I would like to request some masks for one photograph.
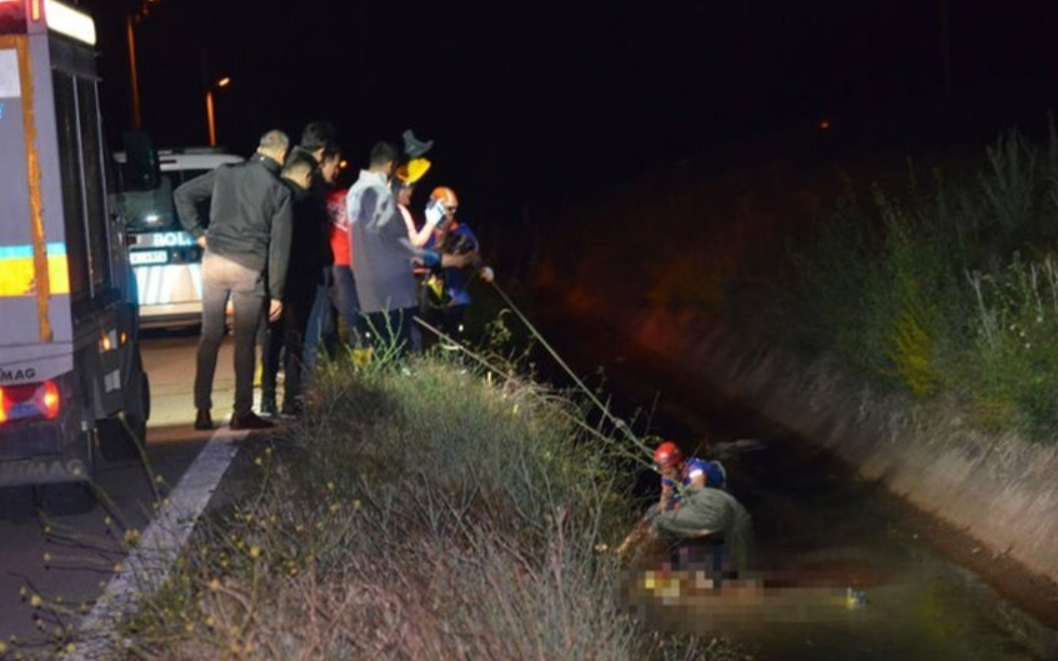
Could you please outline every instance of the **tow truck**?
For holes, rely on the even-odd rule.
[[[34,493],[77,492],[74,500],[89,509],[95,501],[92,488],[97,456],[118,460],[141,455],[150,409],[149,382],[140,356],[137,299],[129,265],[123,219],[113,211],[111,176],[101,121],[93,19],[81,10],[56,0],[0,0],[0,327],[0,487],[34,486]],[[143,184],[150,187],[156,174],[144,167]]]

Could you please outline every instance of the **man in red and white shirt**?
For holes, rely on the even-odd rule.
[[[349,235],[349,224],[346,212],[346,197],[348,189],[331,191],[327,198],[327,211],[330,218],[330,244],[334,259],[333,267],[335,294],[335,305],[345,325],[349,344],[360,348],[363,329],[360,314],[360,308],[352,269],[351,246]]]

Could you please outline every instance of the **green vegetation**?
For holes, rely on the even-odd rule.
[[[568,398],[532,382],[448,360],[426,359],[403,363],[360,357],[323,366],[309,414],[285,438],[254,441],[243,449],[247,464],[237,474],[240,495],[205,518],[163,586],[123,627],[131,659],[600,659],[725,659],[727,646],[694,638],[650,632],[619,601],[624,574],[609,549],[628,531],[637,508],[625,492],[629,459],[644,460],[634,442],[612,440],[586,424],[581,412]]]
[[[1040,148],[1015,131],[1003,136],[987,150],[984,165],[975,176],[947,178],[938,171],[929,186],[921,186],[912,168],[904,195],[893,196],[875,187],[868,202],[861,201],[851,186],[819,231],[794,249],[798,286],[792,293],[798,304],[787,307],[786,342],[803,350],[832,352],[842,363],[893,390],[923,400],[952,395],[970,408],[974,422],[986,430],[1013,432],[1032,442],[1054,442],[1058,425],[1058,275],[1054,256],[1058,243],[1058,138],[1053,131],[1047,144]]]

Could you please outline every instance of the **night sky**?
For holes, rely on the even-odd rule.
[[[986,136],[1005,124],[1043,122],[1058,93],[1058,4],[1052,0],[647,0],[600,3],[414,3],[337,0],[157,0],[136,30],[144,121],[159,147],[207,143],[204,96],[206,82],[230,75],[233,85],[217,95],[218,140],[238,153],[249,154],[261,132],[276,125],[297,136],[307,120],[328,119],[338,125],[342,147],[354,166],[362,165],[371,144],[379,138],[397,139],[405,127],[436,141],[434,179],[512,203],[575,194],[579,186],[596,186],[772,132],[816,130],[820,120],[829,119],[832,133],[863,131],[941,133],[970,125]],[[130,118],[124,15],[140,4],[85,0],[98,22],[107,119],[114,141]],[[945,53],[950,59],[951,96],[945,94]],[[943,39],[946,14],[950,40]]]

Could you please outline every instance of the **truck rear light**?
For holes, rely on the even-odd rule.
[[[52,380],[41,383],[0,387],[0,423],[25,419],[53,419],[58,415],[61,405],[61,399],[57,385]]]
[[[44,406],[44,414],[46,419],[54,419],[58,415],[60,407],[60,397],[58,389],[55,383],[49,380],[44,385],[44,391],[41,400]]]

